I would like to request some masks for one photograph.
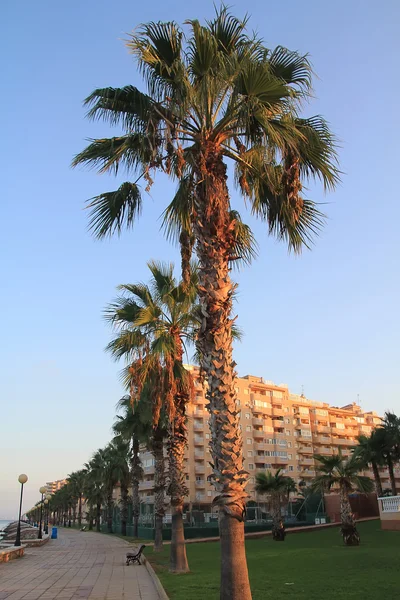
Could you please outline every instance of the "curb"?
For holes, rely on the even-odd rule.
[[[159,579],[150,563],[150,562],[143,554],[142,556],[143,560],[143,564],[146,568],[157,590],[160,599],[163,600],[169,600],[169,598],[166,593]]]

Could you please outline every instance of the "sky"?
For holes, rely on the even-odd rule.
[[[116,404],[123,391],[117,376],[122,365],[115,364],[103,350],[112,335],[101,314],[106,304],[114,298],[117,284],[147,280],[147,259],[178,261],[177,249],[160,232],[160,216],[175,188],[164,179],[157,179],[135,229],[105,243],[96,241],[88,234],[85,200],[117,186],[124,180],[123,173],[117,178],[70,166],[72,157],[85,146],[85,139],[119,134],[104,124],[86,121],[82,100],[96,87],[132,85],[142,86],[136,67],[123,42],[138,24],[153,20],[205,19],[213,16],[213,2],[184,1],[140,3],[123,0],[72,0],[65,2],[21,0],[2,4],[0,27],[2,93],[0,97],[2,182],[0,256],[2,291],[0,295],[1,332],[0,421],[0,519],[16,517],[19,497],[18,475],[26,472],[24,511],[39,499],[39,486],[76,470],[110,439]],[[256,29],[270,48],[280,44],[309,55],[315,71],[314,100],[304,108],[304,115],[323,114],[340,140],[341,183],[336,192],[325,195],[320,186],[310,186],[309,196],[323,205],[329,220],[311,252],[290,256],[284,245],[267,236],[265,226],[253,220],[234,189],[231,200],[252,227],[259,243],[259,256],[252,265],[233,275],[240,284],[235,310],[245,337],[234,349],[239,375],[252,374],[288,384],[291,390],[316,400],[342,405],[359,400],[364,410],[400,410],[398,387],[399,339],[400,247],[398,229],[400,214],[397,177],[400,161],[398,103],[400,83],[398,67],[400,3],[395,0],[338,0],[334,2],[288,0],[282,3],[259,0],[240,0],[231,7],[235,15],[251,14],[249,29]]]

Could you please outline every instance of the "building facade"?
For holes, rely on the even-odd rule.
[[[292,394],[285,384],[276,385],[259,377],[248,375],[236,381],[237,403],[243,440],[244,467],[249,473],[248,493],[252,500],[261,500],[255,491],[255,474],[259,471],[281,468],[286,475],[290,476],[298,483],[302,481],[309,485],[315,475],[315,465],[314,454],[331,455],[341,450],[344,456],[349,456],[358,436],[362,434],[368,435],[382,420],[376,412],[364,412],[356,403],[339,408],[309,400],[302,395]],[[188,446],[185,458],[186,483],[189,491],[187,502],[191,508],[209,508],[215,495],[214,489],[209,480],[212,470],[210,466],[211,458],[209,447],[210,435],[206,405],[205,390],[199,379],[199,373],[197,367],[187,367],[192,370],[195,380],[195,397],[187,407],[188,425]],[[145,477],[140,484],[140,493],[142,504],[153,504],[154,462],[150,452],[142,452],[141,457]],[[389,487],[389,478],[386,470],[382,468],[381,473],[383,488]],[[364,471],[367,476],[373,477],[372,471]],[[400,480],[400,472],[396,473]]]
[[[53,494],[60,489],[67,483],[67,479],[60,479],[62,480],[58,480],[51,482],[46,482],[47,494]]]

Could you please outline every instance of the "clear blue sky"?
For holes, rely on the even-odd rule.
[[[177,260],[176,250],[161,237],[158,218],[174,190],[162,180],[152,188],[142,219],[133,232],[108,242],[95,242],[87,232],[87,215],[83,209],[84,200],[119,184],[113,178],[69,167],[72,156],[83,148],[86,138],[110,134],[106,126],[85,121],[82,101],[95,87],[140,84],[136,69],[123,44],[126,33],[144,21],[210,17],[213,11],[212,2],[146,2],[92,0],[60,2],[22,0],[2,5],[1,33],[2,87],[1,102],[2,230],[1,236],[2,314],[0,445],[0,519],[16,515],[18,497],[17,474],[27,472],[26,509],[38,499],[38,486],[80,467],[95,449],[108,442],[115,404],[122,393],[117,376],[119,369],[103,351],[110,334],[100,315],[104,305],[113,298],[117,284],[147,278],[145,263],[149,258]],[[307,397],[341,405],[360,399],[364,409],[400,411],[398,387],[399,341],[399,232],[400,204],[398,199],[399,143],[399,36],[400,4],[394,0],[321,2],[312,0],[277,2],[239,0],[232,9],[239,16],[248,10],[252,17],[250,26],[257,29],[270,47],[280,44],[309,53],[316,72],[315,100],[306,110],[307,114],[323,113],[341,140],[341,166],[345,174],[337,192],[325,197],[320,188],[312,189],[313,199],[327,203],[328,222],[313,251],[298,258],[288,255],[285,247],[268,238],[264,228],[249,218],[260,244],[260,258],[238,276],[240,284],[237,309],[245,337],[234,353],[240,374],[253,373],[288,385],[297,393],[303,384]],[[233,204],[240,205],[234,192]]]

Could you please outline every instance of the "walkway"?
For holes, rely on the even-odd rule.
[[[51,540],[41,548],[26,548],[24,557],[0,565],[0,600],[52,600],[56,598],[62,600],[80,599],[99,600],[159,600],[159,595],[145,566],[125,566],[125,555],[129,546],[119,538],[93,532],[82,532],[72,529],[58,528],[58,540]]]

